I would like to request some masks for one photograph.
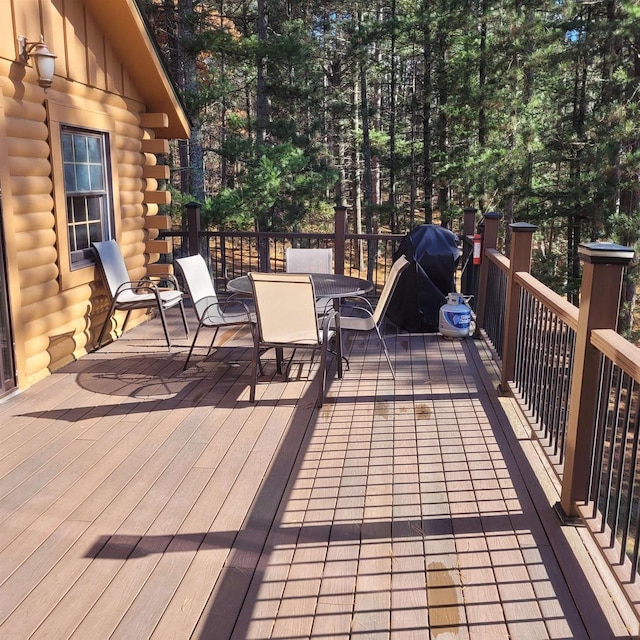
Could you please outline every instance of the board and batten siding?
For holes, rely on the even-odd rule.
[[[154,139],[158,131],[142,126],[147,106],[123,64],[82,0],[0,0],[0,168],[9,296],[14,335],[18,387],[26,387],[93,348],[109,305],[97,267],[70,271],[59,129],[63,123],[109,132],[115,231],[132,280],[146,276],[148,264],[160,256],[146,254],[146,243],[158,236],[157,224],[147,225],[146,218],[158,214],[158,205],[147,203],[145,193],[158,189],[158,180],[144,177],[145,167],[157,165],[157,155],[144,152],[144,141]],[[46,92],[37,85],[34,69],[19,60],[17,41],[19,34],[36,41],[42,32],[51,51],[57,55],[54,85]],[[144,318],[144,311],[131,318],[132,325]]]

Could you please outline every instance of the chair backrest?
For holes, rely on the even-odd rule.
[[[388,306],[397,284],[400,274],[411,264],[405,255],[401,255],[393,264],[388,277],[383,288],[379,299],[373,314],[374,321],[378,324],[384,316],[387,310]]]
[[[310,275],[300,274],[266,273],[248,273],[253,289],[259,335],[262,341],[270,343],[278,343],[319,344],[318,324],[316,311],[314,286]]]
[[[108,241],[96,242],[92,245],[96,253],[100,267],[107,285],[108,291],[113,299],[119,287],[123,284],[130,281],[130,277],[127,270],[126,265],[119,246],[115,240],[106,240]]]
[[[218,301],[213,281],[204,258],[200,254],[176,259],[176,263],[180,269],[183,275],[186,288],[191,299],[197,317],[201,321],[201,315],[205,307]],[[203,300],[203,304],[198,304]]]
[[[333,273],[333,248],[292,248],[290,247],[286,249],[286,271],[289,273]]]

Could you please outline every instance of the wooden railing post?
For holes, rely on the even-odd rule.
[[[577,515],[576,503],[587,499],[587,493],[599,382],[599,353],[590,343],[591,331],[595,329],[615,329],[617,324],[623,269],[633,259],[633,249],[612,243],[589,243],[580,245],[578,252],[583,264],[578,325],[576,334],[566,439],[566,449],[560,502],[556,509],[561,517],[569,519]]]
[[[335,263],[334,270],[336,274],[344,275],[345,254],[346,242],[347,220],[346,207],[343,205],[336,205],[334,208],[335,213],[334,220],[335,237],[334,256]]]
[[[514,378],[515,368],[517,337],[521,287],[515,282],[515,273],[520,272],[530,272],[531,266],[531,254],[533,233],[537,229],[536,225],[525,223],[514,223],[509,225],[512,235],[510,263],[507,286],[505,310],[501,376],[500,388],[504,393],[509,390],[508,381]]]
[[[220,271],[217,275],[226,283],[228,276],[227,256],[226,247],[226,236],[223,232],[219,237],[220,257]]]
[[[187,212],[187,243],[188,255],[196,255],[200,253],[199,234],[201,229],[200,208],[200,204],[197,202],[191,202],[185,205]]]
[[[468,236],[473,235],[475,231],[475,226],[477,209],[473,207],[467,207],[463,209],[463,235]]]
[[[258,270],[261,272],[271,272],[270,249],[270,240],[267,233],[259,233],[257,240],[258,264]]]
[[[502,216],[498,213],[494,212],[487,212],[484,216],[484,224],[479,226],[479,233],[482,226],[482,260],[480,266],[480,273],[478,281],[476,316],[477,333],[484,324],[484,320],[486,301],[486,292],[487,288],[489,263],[484,255],[485,249],[495,249],[497,245],[498,231],[499,222]]]

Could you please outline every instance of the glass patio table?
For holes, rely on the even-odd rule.
[[[317,299],[336,299],[364,295],[373,289],[373,284],[367,280],[354,277],[337,274],[327,274],[313,273],[311,274]],[[235,293],[242,293],[248,295],[252,295],[252,290],[251,283],[248,276],[243,276],[230,280],[227,284],[227,289]]]

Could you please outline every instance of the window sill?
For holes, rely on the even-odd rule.
[[[60,272],[60,284],[62,291],[67,290],[75,287],[94,282],[99,276],[95,265],[91,264],[79,265],[73,270],[66,272]]]

